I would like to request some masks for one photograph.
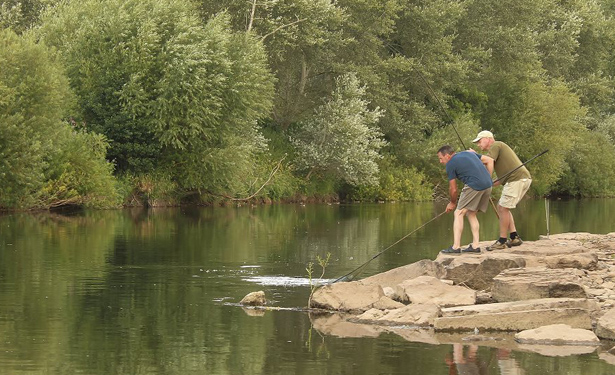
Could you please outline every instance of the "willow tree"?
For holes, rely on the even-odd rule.
[[[292,140],[297,149],[297,167],[308,171],[308,178],[314,173],[324,174],[352,185],[378,185],[378,166],[377,162],[380,157],[378,151],[385,143],[381,138],[381,133],[377,130],[376,123],[378,119],[382,114],[380,110],[368,110],[368,102],[364,99],[365,91],[354,74],[347,74],[336,79],[336,87],[331,98],[316,109],[313,117],[298,126],[298,130]]]
[[[167,176],[184,191],[233,191],[237,182],[249,171],[255,154],[263,150],[265,145],[259,134],[257,120],[270,112],[273,82],[261,44],[247,33],[235,33],[230,30],[228,17],[223,14],[212,18],[203,25],[190,1],[152,0],[69,1],[55,8],[44,17],[42,26],[37,32],[41,39],[58,49],[66,66],[71,85],[76,93],[83,122],[88,130],[103,134],[109,139],[111,145],[107,157],[115,162],[119,172],[140,175],[146,174]]]

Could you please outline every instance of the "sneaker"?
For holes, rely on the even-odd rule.
[[[474,249],[471,243],[467,248],[461,250],[462,253],[480,253],[481,251],[480,247]]]
[[[507,246],[510,247],[515,246],[519,246],[524,242],[519,238],[521,237],[516,237],[513,241],[513,239],[508,240],[506,243]]]
[[[454,249],[451,245],[449,248],[442,250],[441,249],[441,253],[450,254],[452,253],[457,254],[461,253],[461,248]]]
[[[487,247],[487,251],[489,251],[505,249],[508,247],[507,243],[502,243],[497,240],[496,240],[492,246]]]

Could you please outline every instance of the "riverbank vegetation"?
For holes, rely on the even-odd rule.
[[[531,163],[533,195],[615,196],[615,59],[615,5],[614,1],[494,0],[214,0],[0,0],[0,208],[4,209],[47,208],[71,204],[89,207],[117,207],[124,205],[218,204],[223,202],[317,200],[401,201],[430,199],[443,192],[444,173],[434,153],[444,143],[467,149],[479,129],[488,129],[515,149],[523,161],[548,148],[549,152]]]

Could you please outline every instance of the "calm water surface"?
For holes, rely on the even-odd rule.
[[[450,365],[455,355],[452,344],[436,344],[426,340],[407,340],[408,330],[384,333],[367,328],[342,331],[325,327],[300,308],[306,305],[309,292],[306,264],[332,253],[324,278],[335,278],[348,272],[443,211],[444,205],[426,203],[418,204],[350,205],[280,205],[260,207],[97,211],[68,214],[7,214],[0,217],[0,374],[454,374],[477,373],[486,374],[615,374],[615,361],[600,349],[588,354],[559,357],[520,351],[507,352],[486,346],[477,348],[477,362],[469,367]],[[439,251],[452,243],[451,214],[433,221],[371,262],[362,275],[366,276],[426,258],[434,259]],[[615,200],[550,201],[549,230],[551,234],[572,231],[606,233],[615,231]],[[544,200],[525,201],[516,209],[517,227],[524,240],[534,240],[547,233],[546,205]],[[272,305],[281,308],[262,311],[243,309],[235,304],[249,292],[264,289]],[[486,240],[496,239],[498,228],[493,211],[479,216],[482,237]],[[463,243],[471,241],[468,229]]]

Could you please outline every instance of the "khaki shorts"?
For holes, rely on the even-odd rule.
[[[503,189],[502,194],[498,203],[501,206],[506,208],[511,209],[515,208],[518,203],[523,197],[529,189],[532,181],[531,179],[520,179],[522,180],[508,182],[504,185]]]
[[[473,189],[466,184],[463,188],[458,202],[457,209],[458,210],[466,209],[470,211],[479,211],[486,212],[487,210],[492,188],[491,187],[487,189],[479,191]]]

